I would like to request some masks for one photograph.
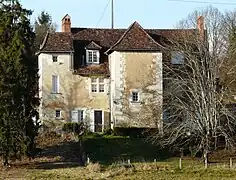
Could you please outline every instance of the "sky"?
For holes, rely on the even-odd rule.
[[[200,9],[209,5],[217,8],[223,12],[227,10],[232,10],[236,8],[235,0],[192,0],[194,1],[220,3],[235,3],[230,5],[224,4],[197,3],[183,2],[184,0],[177,1],[169,0],[114,0],[114,6],[115,28],[126,28],[135,21],[139,22],[143,28],[148,28],[167,29],[172,28],[182,19],[187,17],[189,13],[190,13],[197,9]],[[33,14],[31,18],[32,22],[36,19],[40,12],[44,10],[49,13],[52,17],[53,22],[55,22],[58,26],[57,30],[60,31],[61,27],[61,20],[65,14],[69,14],[71,17],[72,27],[86,27],[109,28],[111,27],[111,0],[39,0],[20,0],[21,3],[25,8],[33,10]],[[102,15],[104,11],[107,4],[108,4],[107,8],[103,16]]]

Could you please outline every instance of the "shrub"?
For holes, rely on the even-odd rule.
[[[127,136],[135,138],[142,138],[147,137],[154,133],[158,131],[158,129],[156,128],[145,128],[129,127],[115,127],[114,130],[114,135],[117,136]]]
[[[113,130],[111,129],[106,129],[103,134],[106,135],[112,135],[113,134]]]
[[[65,123],[62,129],[63,131],[67,132],[80,133],[83,129],[83,124],[82,123],[78,123],[72,122],[73,123],[69,122],[71,123]]]

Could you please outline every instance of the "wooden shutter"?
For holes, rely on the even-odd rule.
[[[72,110],[71,113],[71,121],[74,122],[78,122],[78,111],[76,110]]]

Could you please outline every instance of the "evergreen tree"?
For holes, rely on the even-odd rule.
[[[2,0],[0,3],[0,144],[4,154],[4,165],[8,165],[8,160],[12,153],[16,155],[21,155],[32,150],[35,136],[37,135],[37,128],[36,123],[33,122],[33,117],[38,117],[37,112],[37,108],[39,104],[38,91],[38,87],[37,62],[32,49],[35,36],[31,27],[29,17],[33,13],[29,10],[22,8],[21,4],[16,0]]]
[[[45,36],[47,32],[55,32],[56,30],[56,25],[52,23],[52,19],[50,14],[44,11],[42,11],[41,14],[40,14],[35,22],[35,24],[34,26],[36,35],[35,44],[36,51],[38,51],[41,43],[42,43]]]

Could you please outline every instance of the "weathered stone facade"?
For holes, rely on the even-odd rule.
[[[110,57],[111,79],[111,105],[113,122],[115,126],[129,126],[148,127],[152,127],[156,125],[156,121],[152,118],[153,116],[153,112],[152,106],[158,106],[161,110],[162,106],[162,53],[158,52],[113,52]],[[132,102],[132,91],[138,92],[139,98],[139,102]],[[153,99],[155,95],[157,96],[155,102],[150,100],[150,98]],[[160,115],[161,118],[161,112]]]
[[[134,22],[126,29],[77,28],[71,28],[71,17],[67,14],[62,20],[62,32],[48,33],[47,34],[40,48],[38,56],[40,78],[39,83],[41,102],[39,112],[41,120],[48,119],[46,120],[70,121],[74,122],[83,121],[87,122],[91,131],[101,131],[107,128],[117,126],[160,127],[162,123],[162,100],[163,96],[162,77],[162,53],[165,47],[168,38],[177,37],[185,32],[192,34],[197,33],[195,29],[184,30],[174,29],[176,30],[143,29],[138,22]]]
[[[94,110],[100,110],[103,112],[102,117],[103,121],[103,125],[109,124],[109,98],[108,94],[109,86],[109,79],[105,77],[105,92],[99,93],[93,93],[90,86],[91,82],[91,77],[89,77],[73,74],[73,53],[58,53],[60,54],[53,53],[41,53],[39,56],[39,62],[40,88],[40,95],[41,99],[40,112],[40,119],[45,120],[54,120],[56,119],[66,121],[71,121],[71,110],[84,110],[84,119],[86,119],[91,126],[91,130],[93,130],[93,122]],[[52,93],[52,76],[56,74],[59,78],[59,93]],[[59,119],[55,117],[55,110],[61,110],[61,115]],[[52,55],[57,56],[57,62],[52,62]]]

